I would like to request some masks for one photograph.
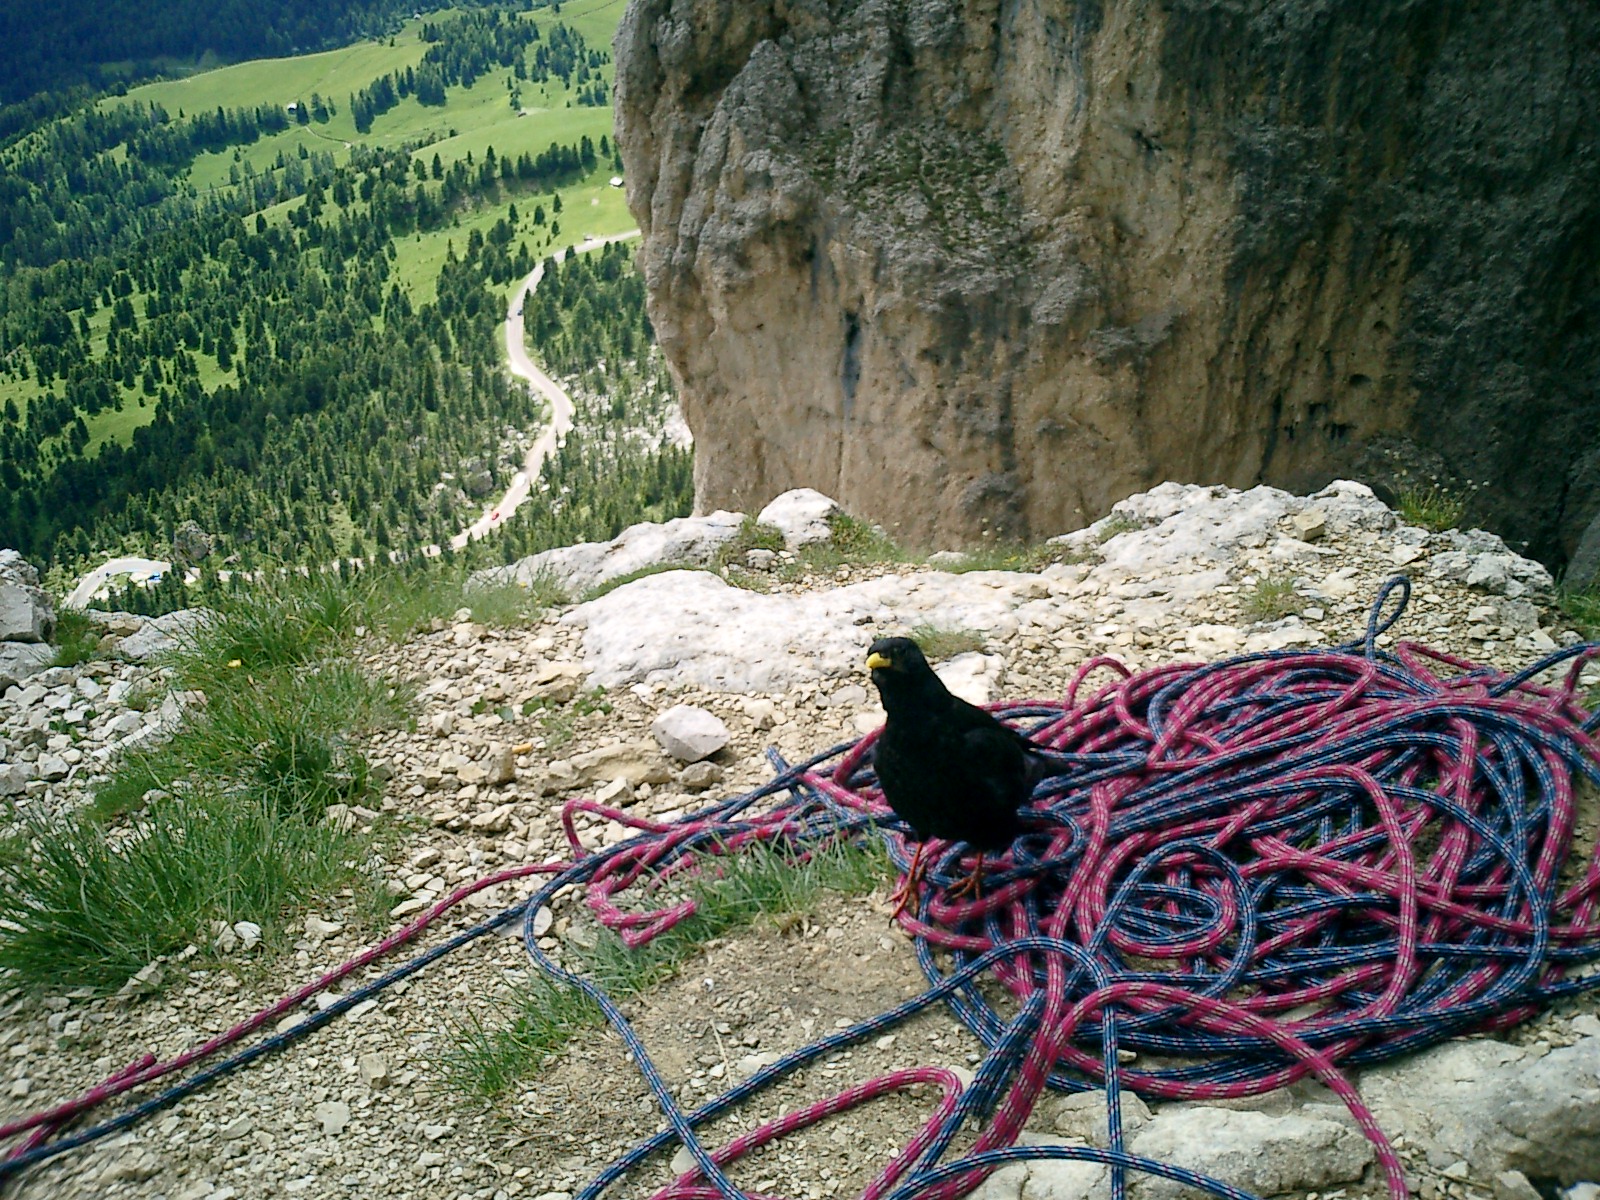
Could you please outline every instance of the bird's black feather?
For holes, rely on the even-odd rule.
[[[869,651],[873,679],[885,708],[886,722],[874,749],[874,764],[886,803],[923,839],[961,840],[980,852],[1005,850],[1022,830],[1017,811],[1027,802],[1036,783],[1052,773],[1049,764],[1024,737],[1007,727],[985,711],[951,694],[910,639],[892,638],[875,641]]]

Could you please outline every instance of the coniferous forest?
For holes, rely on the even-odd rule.
[[[78,85],[107,86],[143,78],[171,62],[221,61],[288,56],[342,44],[360,37],[392,34],[418,6],[415,0],[280,0],[268,5],[245,0],[214,0],[201,6],[181,0],[36,0],[33,4],[0,6],[0,44],[6,45],[7,69],[0,77],[0,102],[14,103],[39,92],[58,91]]]
[[[406,135],[435,108],[443,121],[481,111],[498,90],[515,111],[532,97],[558,114],[609,105],[610,56],[550,11],[482,7],[416,19],[386,45],[410,61],[337,95],[184,108],[128,97],[56,91],[9,108],[0,138],[0,542],[67,576],[108,552],[168,555],[175,531],[192,523],[207,534],[207,569],[409,555],[464,528],[521,465],[518,436],[539,427],[541,405],[504,369],[501,338],[510,285],[551,254],[544,283],[527,304],[530,350],[557,374],[575,377],[582,422],[612,426],[576,432],[546,470],[535,500],[474,556],[501,559],[688,510],[690,457],[658,436],[671,388],[654,357],[630,247],[561,254],[577,230],[562,200],[621,169],[610,140],[522,118],[498,147],[449,130]],[[349,126],[373,140],[339,140]],[[360,11],[389,19],[381,4]]]

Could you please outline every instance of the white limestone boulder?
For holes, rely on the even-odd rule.
[[[676,705],[658,715],[651,724],[651,732],[664,751],[679,762],[692,763],[708,758],[724,747],[732,737],[724,722],[708,710],[690,705]]]
[[[629,527],[609,542],[593,542],[552,549],[523,559],[510,566],[475,572],[473,581],[529,584],[542,577],[551,577],[575,595],[637,571],[667,563],[709,564],[720,546],[736,535],[744,519],[742,514],[720,510],[706,516],[678,518],[660,524],[642,523]]]
[[[886,576],[841,588],[796,594],[762,594],[738,589],[707,572],[673,571],[645,577],[570,611],[561,620],[583,629],[584,660],[589,686],[610,687],[636,683],[700,686],[714,691],[769,694],[803,683],[849,675],[863,677],[866,648],[874,638],[924,625],[1008,636],[1025,620],[1050,620],[1050,582],[1034,574],[992,571],[955,575],[933,572]]]
[[[196,634],[212,617],[211,610],[199,608],[177,610],[146,622],[138,631],[124,638],[117,649],[125,658],[135,661],[147,661],[163,653],[177,649]]]
[[[757,518],[759,523],[775,527],[783,533],[786,546],[791,549],[831,540],[832,534],[829,518],[841,511],[836,502],[821,493],[809,488],[799,488],[781,494],[762,509]]]
[[[55,651],[53,647],[39,643],[5,642],[0,644],[0,692],[46,669],[54,659]]]

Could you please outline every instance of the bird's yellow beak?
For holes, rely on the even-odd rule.
[[[892,664],[891,659],[879,653],[870,653],[866,661],[866,665],[869,670],[883,668],[889,668]]]

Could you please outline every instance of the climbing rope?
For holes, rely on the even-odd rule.
[[[801,1048],[693,1111],[684,1111],[621,1010],[595,983],[557,964],[537,945],[533,916],[565,887],[581,886],[597,919],[635,948],[694,913],[693,899],[665,900],[679,882],[758,842],[804,854],[877,829],[902,872],[910,861],[905,831],[885,806],[870,767],[874,734],[791,766],[772,754],[777,776],[763,787],[667,823],[578,799],[562,809],[572,861],[516,867],[459,890],[382,944],[227,1033],[168,1063],[138,1062],[77,1100],[0,1127],[0,1139],[19,1139],[0,1166],[0,1182],[31,1164],[125,1127],[313,1029],[466,942],[520,917],[527,953],[542,971],[590,994],[622,1037],[666,1116],[669,1128],[619,1157],[579,1194],[593,1200],[652,1155],[684,1145],[695,1163],[653,1200],[741,1200],[724,1169],[753,1149],[885,1094],[930,1085],[941,1093],[926,1123],[863,1192],[864,1200],[947,1200],[1008,1162],[1062,1158],[1106,1165],[1117,1200],[1134,1170],[1238,1200],[1247,1195],[1226,1183],[1130,1153],[1121,1127],[1121,1088],[1160,1098],[1199,1100],[1251,1095],[1313,1075],[1340,1096],[1371,1143],[1391,1196],[1407,1195],[1400,1162],[1339,1067],[1377,1062],[1467,1031],[1506,1028],[1557,997],[1600,985],[1577,969],[1600,958],[1600,865],[1594,844],[1577,844],[1575,783],[1600,784],[1599,719],[1580,703],[1578,674],[1600,645],[1572,646],[1511,677],[1413,644],[1377,645],[1404,610],[1410,585],[1396,579],[1378,596],[1364,639],[1329,651],[1287,651],[1131,672],[1109,658],[1083,664],[1065,698],[995,708],[1053,757],[1058,773],[1036,789],[1023,836],[989,870],[985,896],[952,903],[946,890],[971,868],[961,845],[933,842],[917,910],[902,917],[930,986],[918,997]],[[987,1048],[970,1084],[939,1066],[896,1071],[859,1084],[711,1150],[695,1131],[776,1080],[939,1004],[947,1006]],[[58,1131],[93,1107],[218,1052],[411,938],[470,892],[533,873],[548,876],[534,895],[348,994],[292,1030],[270,1036],[101,1124],[61,1138]],[[1105,1091],[1107,1148],[1016,1143],[1044,1089]],[[634,831],[619,846],[589,852],[577,827],[585,812]],[[978,1131],[969,1149],[951,1152],[963,1127]],[[1561,683],[1537,683],[1565,665]],[[1102,669],[1114,680],[1089,692]]]

